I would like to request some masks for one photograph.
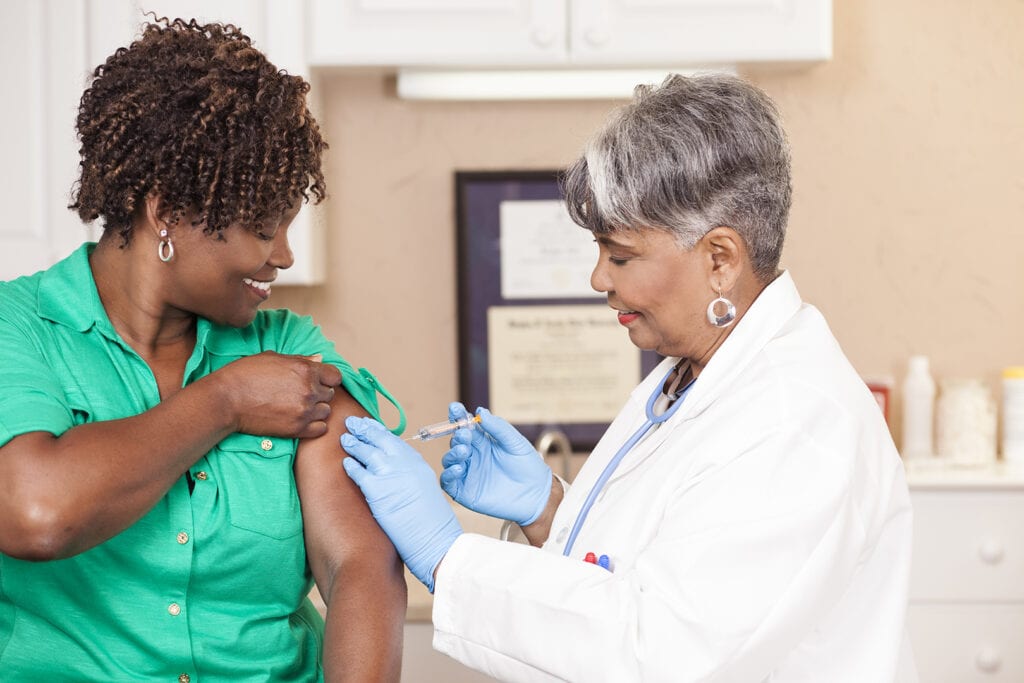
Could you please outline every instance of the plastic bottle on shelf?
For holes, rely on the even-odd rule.
[[[981,379],[948,379],[942,379],[936,406],[936,454],[958,465],[982,465],[994,462],[996,457],[997,410],[989,389]]]
[[[1012,366],[1004,369],[1002,373],[1002,437],[1001,450],[1003,459],[1008,462],[1024,465],[1024,366]]]
[[[909,358],[908,371],[902,385],[903,401],[902,445],[901,454],[906,459],[916,459],[933,456],[934,450],[933,442],[934,408],[936,386],[929,369],[929,361],[926,356],[916,355]]]

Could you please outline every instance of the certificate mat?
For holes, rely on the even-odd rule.
[[[573,222],[562,199],[550,200],[504,200],[499,205],[500,235],[500,294],[503,299],[538,299],[575,298],[604,300],[606,295],[591,288],[589,281],[599,253],[593,235]]]
[[[542,424],[549,422],[592,423],[609,423],[620,410],[632,390],[641,379],[641,351],[634,346],[608,305],[577,305],[527,306],[492,306],[487,310],[488,332],[488,354],[490,361],[490,410],[513,423]]]

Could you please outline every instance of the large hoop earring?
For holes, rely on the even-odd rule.
[[[719,296],[708,305],[706,313],[709,323],[714,326],[719,328],[723,328],[727,327],[733,323],[736,317],[736,309],[734,304],[728,299],[722,296],[720,289]],[[720,315],[715,310],[724,305],[725,311]]]
[[[170,238],[166,229],[161,229],[160,234],[161,240],[158,245],[158,256],[161,261],[165,263],[171,261],[174,255],[174,248]]]

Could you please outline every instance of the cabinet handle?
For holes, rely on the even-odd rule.
[[[982,543],[978,549],[978,553],[982,561],[987,564],[994,565],[1000,563],[1004,556],[1004,548],[1000,542],[993,540],[987,540]]]
[[[609,39],[609,34],[605,31],[599,28],[590,28],[585,33],[585,37],[588,43],[589,43],[594,47],[600,47],[606,44]]]
[[[540,47],[548,47],[554,42],[554,33],[548,29],[540,28],[532,30],[531,39],[534,44]]]
[[[995,673],[1001,668],[1001,658],[998,651],[991,647],[983,647],[977,654],[975,660],[976,667],[981,671],[988,673]]]

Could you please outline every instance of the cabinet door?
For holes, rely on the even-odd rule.
[[[8,213],[0,225],[0,281],[44,269],[71,252],[80,242],[97,239],[102,229],[98,223],[86,227],[68,207],[78,170],[78,145],[74,128],[78,103],[92,70],[112,52],[138,36],[140,24],[146,20],[140,0],[5,0],[0,11],[0,60],[10,66],[2,75],[5,92],[18,93],[17,106],[0,107],[0,146],[4,151],[5,177],[0,186],[0,200]],[[284,0],[264,0],[258,3],[245,0],[169,0],[160,9],[162,16],[224,20],[241,26],[280,68],[305,75],[302,4]],[[317,211],[304,208],[290,230],[296,265],[280,274],[280,284],[312,284],[323,280],[322,227],[314,227]]]
[[[831,56],[831,0],[571,0],[570,54],[572,63],[580,65],[704,65],[770,61],[824,60]]]
[[[119,47],[126,46],[139,35],[141,25],[153,19],[145,12],[153,12],[159,17],[190,19],[195,18],[200,21],[219,21],[237,25],[256,42],[258,47],[262,47],[265,21],[262,2],[248,2],[244,0],[163,0],[157,4],[140,0],[87,0],[89,40],[89,62],[93,67],[100,64]]]
[[[194,18],[201,22],[214,21],[233,24],[241,28],[278,68],[309,78],[308,68],[304,58],[304,3],[290,0],[162,0],[156,13],[158,17],[190,19]],[[143,0],[86,0],[89,44],[88,60],[91,67],[98,65],[117,48],[128,44],[139,35],[141,25],[153,18],[145,13],[152,10],[152,4]]]
[[[76,175],[78,157],[74,126],[78,103],[85,80],[85,38],[80,5],[56,0],[8,0],[3,3],[0,25],[0,62],[7,66],[3,71],[3,89],[11,98],[0,110],[0,145],[6,170],[0,189],[0,205],[5,207],[5,218],[0,224],[0,280],[6,280],[47,267],[90,237],[90,232],[67,207]]]
[[[567,60],[566,41],[566,0],[310,0],[310,41],[308,57],[311,64],[329,66],[455,66],[470,67],[562,64]]]

